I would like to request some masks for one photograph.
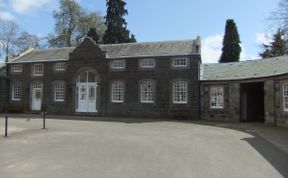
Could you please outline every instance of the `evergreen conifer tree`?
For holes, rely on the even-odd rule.
[[[285,55],[286,49],[286,42],[284,38],[285,33],[284,30],[278,29],[276,33],[273,36],[273,41],[268,45],[263,44],[264,51],[261,53],[259,53],[259,56],[263,57],[261,58],[265,58],[281,56]]]
[[[87,36],[92,38],[96,43],[99,43],[99,37],[97,33],[96,28],[92,27],[91,27],[88,32],[87,35]]]
[[[134,34],[131,34],[130,41],[132,43],[136,43],[137,41]]]
[[[128,14],[127,8],[126,10],[125,7],[126,3],[122,0],[107,0],[106,3],[107,9],[107,13],[105,17],[106,19],[105,23],[107,27],[107,29],[103,37],[103,43],[106,44],[124,43],[131,42],[129,29],[128,31],[127,27],[127,23],[125,19],[124,20],[124,16]],[[135,40],[135,35],[134,38]]]
[[[237,27],[233,19],[228,19],[226,22],[225,33],[223,41],[222,54],[219,61],[220,63],[231,62],[238,62],[240,57],[241,49],[240,43],[241,43],[238,32]]]

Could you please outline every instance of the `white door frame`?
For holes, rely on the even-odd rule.
[[[77,94],[78,101],[77,105],[76,112],[97,112],[97,108],[96,110],[97,104],[97,83],[77,83],[77,88],[79,89],[76,89],[77,93],[76,96]],[[93,93],[89,93],[92,91],[88,89],[92,88],[90,87],[94,87],[95,91],[94,89]],[[85,88],[84,93],[81,93],[80,89],[83,88]]]
[[[76,102],[76,106],[75,108],[76,112],[80,112],[95,113],[97,112],[97,86],[96,75],[95,73],[88,70],[79,74],[76,81]],[[83,78],[79,77],[83,74],[85,74],[87,75]],[[91,73],[93,73],[94,77],[91,78]],[[79,91],[82,89],[83,89],[83,91]],[[80,83],[80,78],[81,78],[81,82]]]
[[[43,92],[43,86],[42,82],[32,82],[31,85],[31,110],[34,111],[40,111],[41,109],[42,100]]]

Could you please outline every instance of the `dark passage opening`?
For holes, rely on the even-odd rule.
[[[259,82],[255,83],[248,83],[242,84],[240,85],[241,97],[241,121],[246,122],[264,122],[264,83],[262,82]]]

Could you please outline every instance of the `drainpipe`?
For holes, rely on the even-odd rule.
[[[273,82],[274,97],[274,127],[278,126],[277,125],[276,111],[276,90],[275,79]]]

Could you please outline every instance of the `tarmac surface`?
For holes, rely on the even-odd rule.
[[[188,122],[157,120],[149,120],[109,118],[102,118],[97,121],[81,121],[81,117],[75,117],[71,120],[47,119],[46,125],[47,129],[42,129],[42,120],[38,116],[23,115],[19,116],[10,116],[9,121],[8,137],[4,138],[4,118],[0,115],[0,177],[7,178],[92,178],[190,178],[209,178],[244,178],[248,177],[255,178],[275,178],[288,177],[288,156],[287,147],[288,129],[282,128],[267,127],[262,124],[235,124],[204,122]],[[29,123],[25,118],[32,118]],[[51,118],[59,116],[48,116]]]

